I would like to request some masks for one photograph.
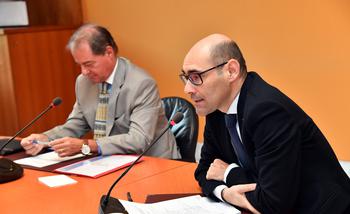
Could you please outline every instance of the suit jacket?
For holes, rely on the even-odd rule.
[[[229,172],[226,182],[226,186],[255,182],[257,183],[256,190],[246,193],[246,197],[253,206],[262,213],[344,213],[346,208],[350,206],[350,180],[341,167],[331,147],[321,132],[309,116],[289,98],[277,89],[269,85],[257,74],[249,71],[247,77],[241,89],[237,108],[238,120],[242,141],[254,166],[250,168],[236,167]],[[230,142],[230,137],[225,124],[224,113],[216,111],[207,116],[204,137],[204,142],[198,167],[195,172],[195,176],[203,190],[204,194],[217,200],[213,193],[214,188],[225,183],[212,180],[206,180],[205,176],[211,162],[216,158],[220,159],[228,163],[238,163],[234,150]]]
[[[108,137],[99,138],[98,142],[103,155],[114,154],[140,154],[167,126],[167,121],[155,81],[145,72],[140,68],[134,65],[125,58],[118,58],[118,64],[110,94],[107,117],[106,132]],[[75,89],[76,95],[76,101],[72,110],[65,124],[54,128],[44,133],[51,139],[61,138],[67,136],[80,138],[89,131],[94,129],[94,124],[96,111],[99,100],[99,88],[102,84],[95,84],[83,75],[79,75],[76,81],[76,85]],[[158,143],[145,154],[147,155],[169,158],[178,158],[180,157],[173,134],[168,130],[160,139]]]

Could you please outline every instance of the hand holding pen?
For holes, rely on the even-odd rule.
[[[38,154],[42,149],[48,146],[48,145],[43,144],[39,144],[38,141],[41,142],[49,142],[49,140],[47,136],[43,134],[31,134],[31,135],[21,140],[21,146],[25,149],[26,153],[26,154],[33,155],[33,156]]]

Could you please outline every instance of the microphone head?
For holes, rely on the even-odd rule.
[[[174,123],[171,125],[174,125],[178,123],[182,120],[184,116],[182,112],[176,112],[174,116],[172,117],[171,122],[172,123]]]
[[[54,107],[55,107],[61,104],[62,103],[62,99],[59,97],[57,97],[53,99],[52,104]]]

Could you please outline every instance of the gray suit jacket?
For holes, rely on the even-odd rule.
[[[107,137],[98,139],[98,144],[100,147],[103,155],[114,154],[139,154],[167,127],[167,122],[160,98],[156,83],[147,73],[124,58],[118,57],[118,63],[117,70],[114,77],[111,94],[109,100],[107,120]],[[85,76],[79,75],[76,81],[76,101],[72,111],[65,124],[56,127],[44,133],[51,139],[55,139],[68,136],[77,138],[81,137],[89,131],[94,129],[95,114],[97,108],[100,84],[94,84]],[[168,158],[181,158],[173,134],[168,130],[160,139],[158,143],[149,150],[146,155]]]

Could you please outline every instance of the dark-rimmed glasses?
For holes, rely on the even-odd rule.
[[[186,75],[184,71],[182,71],[183,73],[179,75],[180,79],[186,84],[188,80],[194,85],[198,86],[203,84],[202,74],[203,76],[203,74],[215,69],[222,66],[226,64],[228,62],[224,62],[220,64],[210,68],[204,71],[200,72],[194,72],[187,74]]]

